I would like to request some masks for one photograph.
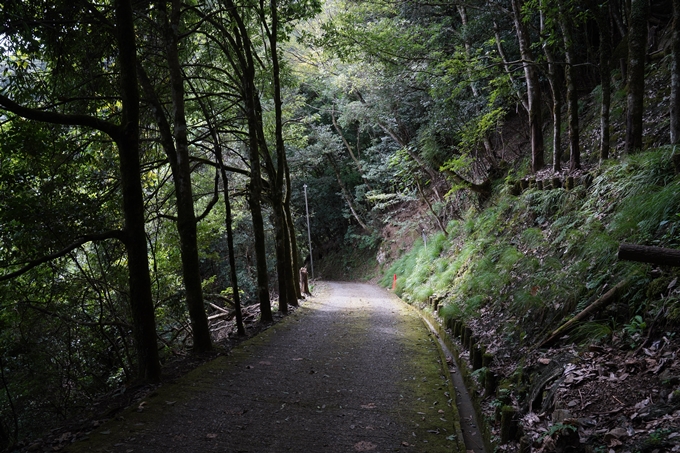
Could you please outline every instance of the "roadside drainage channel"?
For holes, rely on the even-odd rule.
[[[478,422],[481,412],[478,401],[473,399],[468,392],[465,378],[470,374],[466,364],[461,362],[459,350],[452,342],[444,328],[427,312],[417,309],[423,320],[439,342],[440,349],[444,356],[442,360],[444,367],[449,367],[449,375],[455,391],[456,398],[455,402],[459,413],[461,429],[466,452],[483,453],[495,450],[489,441],[490,433],[487,426]],[[464,367],[465,373],[461,373],[461,367]]]

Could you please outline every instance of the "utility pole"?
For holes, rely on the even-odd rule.
[[[307,197],[307,186],[305,183],[303,186],[304,191],[306,211],[307,223],[308,240],[309,248],[309,252],[311,272],[312,280],[314,277],[313,258],[311,238],[310,225],[309,213]]]

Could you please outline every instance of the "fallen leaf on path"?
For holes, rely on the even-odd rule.
[[[361,441],[357,443],[354,446],[355,451],[368,451],[373,450],[377,448],[377,445],[367,441]]]

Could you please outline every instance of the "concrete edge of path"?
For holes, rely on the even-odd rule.
[[[446,378],[449,394],[451,398],[451,406],[455,415],[453,422],[453,427],[456,434],[456,441],[458,450],[462,452],[467,451],[465,446],[464,437],[460,422],[460,414],[456,402],[456,390],[448,369],[446,357],[445,353],[440,344],[439,341],[435,341],[440,357],[440,364],[443,374]],[[404,301],[395,294],[391,293],[403,304],[410,310],[417,314],[428,331],[430,335],[440,336],[441,333],[434,331],[431,326],[434,325],[438,326],[440,324],[432,319],[428,319],[428,316],[421,310],[411,305]]]
[[[474,412],[475,422],[481,437],[480,441],[482,445],[477,445],[462,451],[473,451],[476,453],[481,451],[488,452],[495,451],[494,446],[490,444],[489,440],[491,436],[487,423],[480,423],[481,407],[480,409],[478,398],[473,398],[467,390],[469,385],[472,385],[469,379],[470,370],[466,368],[464,370],[465,365],[460,360],[460,349],[453,343],[449,334],[444,326],[433,317],[430,313],[423,310],[412,307],[417,311],[430,330],[439,338],[438,345],[441,354],[444,355],[444,363],[446,363],[446,354],[442,347],[446,347],[451,352],[453,361],[458,374],[458,378],[463,386]],[[455,388],[453,378],[449,379],[450,386]],[[462,429],[459,423],[458,427]]]

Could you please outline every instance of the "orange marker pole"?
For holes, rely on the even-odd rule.
[[[397,280],[397,276],[398,275],[394,274],[393,281],[392,290],[395,290],[396,288]]]

